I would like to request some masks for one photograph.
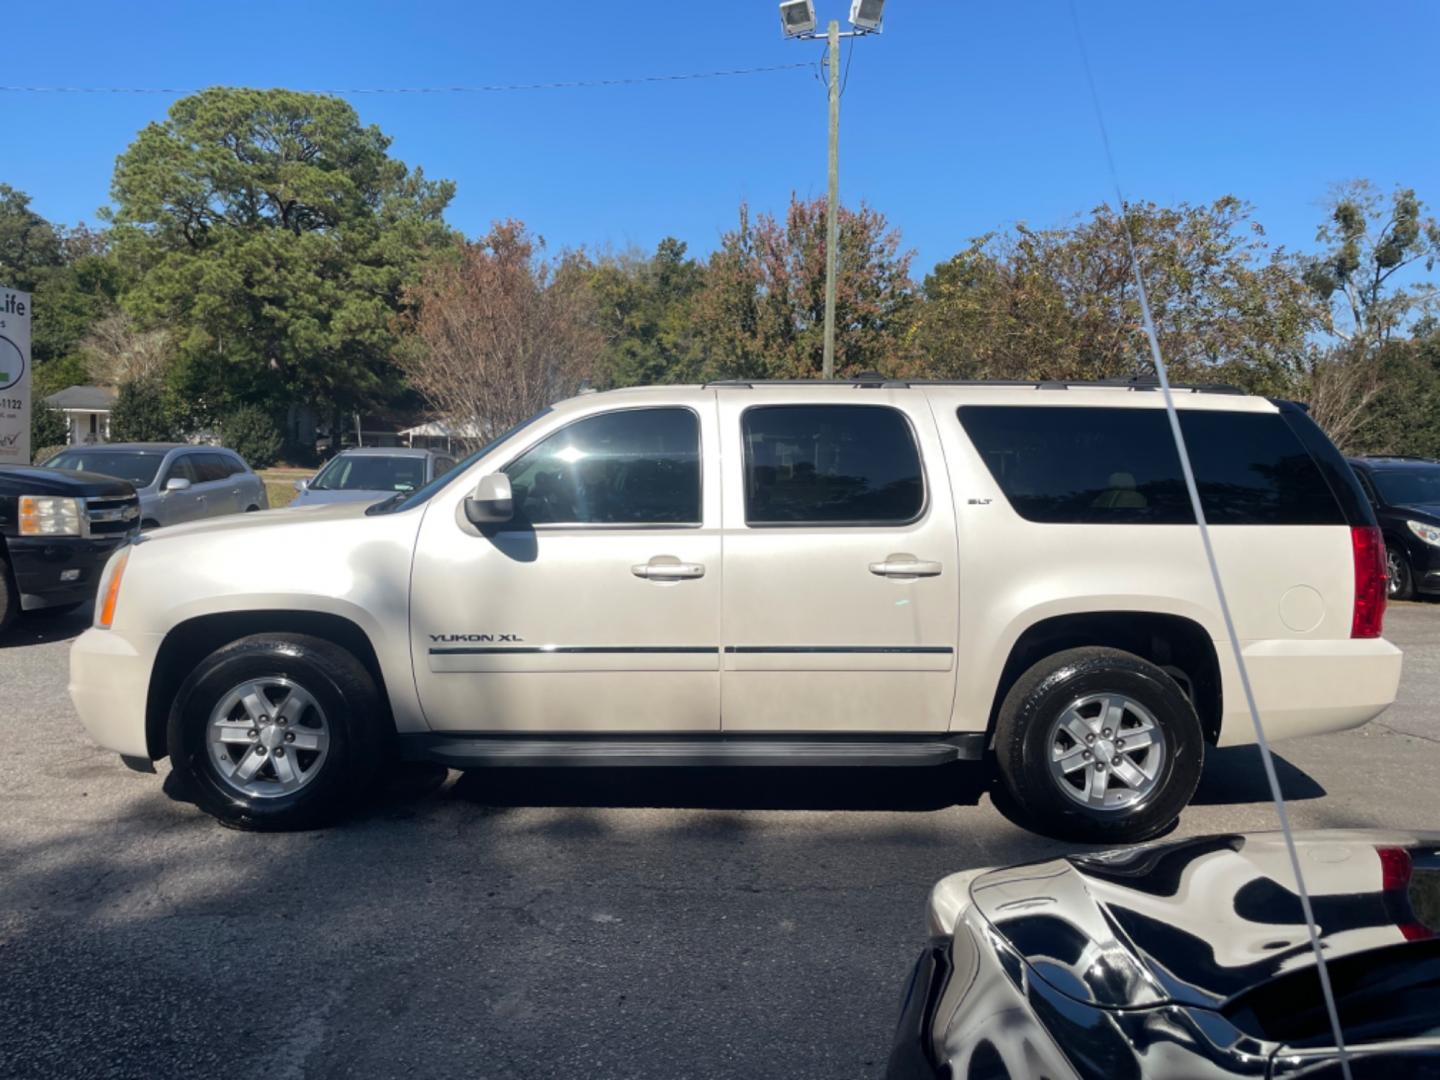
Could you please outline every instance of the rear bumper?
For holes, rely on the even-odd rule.
[[[160,635],[132,634],[92,628],[80,636],[71,648],[69,693],[88,733],[100,746],[130,758],[151,759],[146,734],[147,699],[151,672],[162,639]]]
[[[1254,641],[1245,644],[1242,651],[1268,741],[1358,727],[1383,712],[1396,699],[1402,667],[1402,652],[1386,640],[1378,639],[1324,640],[1287,639]],[[1257,741],[1233,657],[1226,642],[1216,642],[1224,684],[1224,709],[1219,746],[1238,745]]]
[[[120,537],[100,539],[11,537],[5,542],[24,611],[84,602],[93,599],[98,585],[98,579],[110,555],[130,537]]]

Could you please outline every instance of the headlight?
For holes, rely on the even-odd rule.
[[[19,500],[19,535],[43,537],[81,536],[81,516],[79,500],[74,498],[47,496],[22,496]]]
[[[1414,521],[1407,521],[1407,526],[1413,534],[1426,543],[1435,546],[1440,546],[1440,528],[1430,525]]]

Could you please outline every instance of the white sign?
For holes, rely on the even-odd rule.
[[[31,294],[0,286],[0,465],[29,465],[31,458],[30,435],[31,413]]]

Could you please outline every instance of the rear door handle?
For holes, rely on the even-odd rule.
[[[870,572],[879,576],[898,578],[930,577],[942,574],[942,566],[940,562],[919,560],[909,557],[890,556],[886,560],[869,564]]]
[[[658,561],[668,557],[658,557],[647,563],[632,566],[632,573],[636,576],[650,580],[669,581],[700,578],[704,576],[705,568],[703,564],[672,561]]]

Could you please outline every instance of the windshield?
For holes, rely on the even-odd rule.
[[[1413,467],[1415,468],[1376,470],[1371,474],[1385,504],[1399,506],[1440,503],[1440,466]]]
[[[504,432],[475,451],[458,464],[423,487],[408,494],[398,495],[367,510],[369,514],[398,512],[424,503],[451,480],[455,474],[466,469],[516,434],[552,411],[548,406]]]
[[[309,485],[312,491],[380,491],[409,492],[423,486],[425,478],[425,458],[412,456],[348,455],[342,454],[327,464]]]
[[[163,451],[154,452],[89,449],[62,452],[45,463],[45,468],[90,472],[127,481],[137,488],[149,486],[154,480],[165,455]]]

